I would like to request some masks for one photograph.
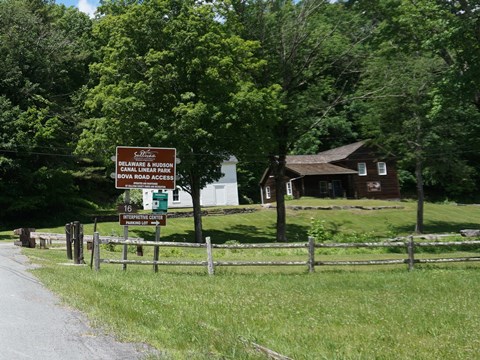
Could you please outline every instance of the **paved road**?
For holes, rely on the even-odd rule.
[[[0,360],[32,359],[65,360],[104,360],[141,359],[147,356],[147,348],[142,345],[120,343],[96,330],[89,327],[86,318],[80,313],[61,305],[58,298],[43,287],[39,281],[27,271],[29,267],[25,257],[20,254],[20,249],[10,243],[0,242]]]

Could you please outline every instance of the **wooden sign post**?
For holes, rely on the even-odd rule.
[[[115,161],[116,165],[115,178],[115,186],[119,189],[125,189],[125,200],[124,209],[130,209],[130,188],[147,189],[172,190],[176,189],[176,149],[170,148],[134,147],[118,146],[116,150],[116,157],[111,159]],[[160,242],[160,226],[166,226],[166,212],[161,214],[120,214],[119,219],[120,224],[124,226],[124,239],[128,241],[128,225],[156,225],[156,230],[155,241]],[[128,245],[124,244],[123,247],[122,259],[126,261],[128,256]],[[154,246],[154,261],[158,261],[159,255],[159,246]],[[141,246],[137,246],[137,255],[143,256],[143,250]],[[158,265],[154,264],[154,271],[158,273]],[[126,270],[127,265],[123,263],[123,270]]]

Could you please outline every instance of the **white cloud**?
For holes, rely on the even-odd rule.
[[[92,18],[93,18],[96,10],[96,5],[93,4],[88,1],[90,0],[79,0],[77,6],[79,10],[87,14]]]

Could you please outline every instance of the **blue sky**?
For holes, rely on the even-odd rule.
[[[72,6],[76,7],[81,11],[88,14],[92,17],[99,2],[98,0],[57,0],[56,2],[60,4],[63,4],[67,6]]]

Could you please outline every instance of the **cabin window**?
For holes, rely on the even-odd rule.
[[[175,202],[180,202],[179,195],[179,189],[177,188],[173,190],[172,195],[172,201]]]
[[[267,186],[265,188],[266,199],[270,199],[271,197],[271,193],[270,188],[271,187]]]
[[[378,174],[381,175],[387,175],[387,170],[386,163],[384,162],[378,162],[377,164]]]
[[[361,176],[366,176],[367,174],[367,170],[366,163],[362,162],[360,163],[358,163],[358,175]]]
[[[288,181],[286,184],[286,194],[290,196],[292,195],[292,185],[291,181]]]

